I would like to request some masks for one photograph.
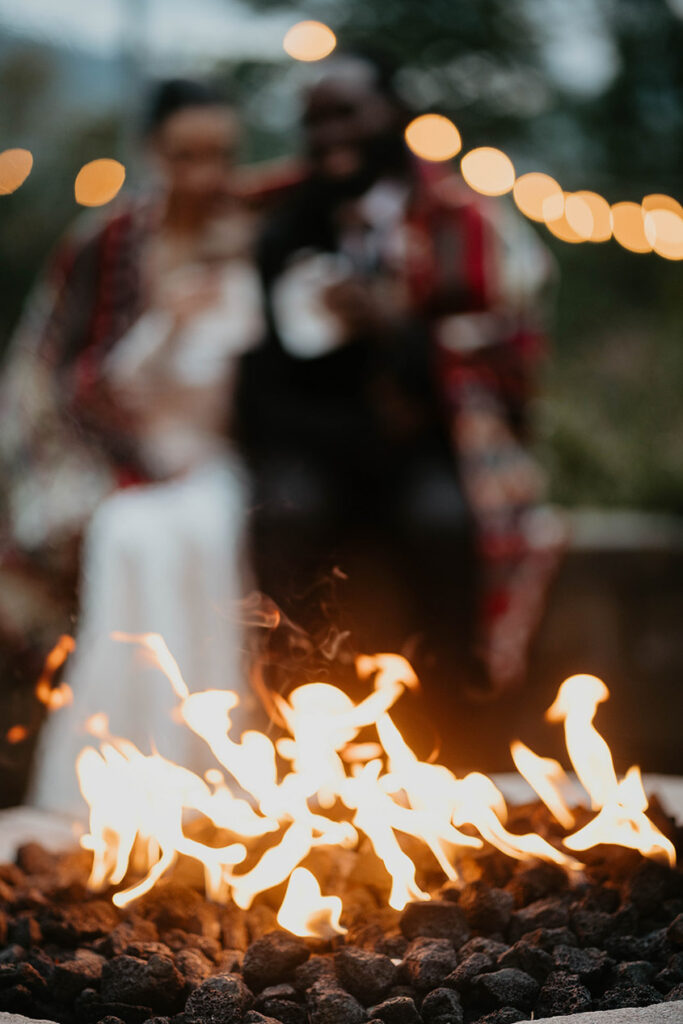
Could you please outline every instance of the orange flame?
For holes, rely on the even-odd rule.
[[[69,686],[64,681],[56,687],[52,687],[52,681],[56,672],[60,669],[75,648],[74,638],[66,634],[61,636],[46,658],[42,673],[36,685],[35,692],[38,700],[50,710],[57,710],[72,703],[73,695]]]
[[[179,700],[179,717],[209,746],[219,765],[200,776],[155,754],[146,755],[129,742],[109,738],[106,716],[92,716],[87,725],[101,740],[99,749],[85,747],[76,764],[81,790],[90,810],[90,829],[80,842],[94,853],[89,885],[95,890],[121,885],[132,870],[138,880],[114,894],[115,905],[123,907],[150,890],[183,854],[203,865],[207,895],[248,909],[257,894],[287,882],[277,922],[297,935],[325,937],[343,933],[340,897],[323,896],[317,879],[301,863],[318,846],[356,847],[364,833],[388,874],[390,906],[400,910],[410,901],[430,898],[417,879],[416,865],[399,841],[400,834],[418,839],[430,850],[447,879],[458,880],[455,857],[458,847],[482,848],[484,840],[515,859],[543,858],[574,871],[581,863],[537,834],[515,835],[505,827],[508,807],[492,780],[476,771],[459,780],[446,766],[419,761],[389,714],[402,693],[419,685],[407,660],[387,654],[358,658],[357,672],[370,691],[356,702],[332,684],[314,683],[297,687],[288,697],[273,695],[286,732],[274,742],[262,732],[245,731],[237,741],[231,737],[231,713],[240,701],[233,691],[190,692],[164,642],[157,634],[122,635],[121,640],[138,643],[165,674]],[[564,682],[547,717],[564,721],[570,756],[599,813],[589,825],[564,841],[568,850],[582,850],[599,841],[633,846],[645,855],[673,857],[673,848],[646,816],[647,802],[635,768],[618,784],[608,748],[591,723],[598,703],[607,698],[607,687],[593,676],[578,676]],[[565,776],[559,764],[518,743],[512,748],[515,762],[562,824],[571,829],[574,820],[558,789]],[[187,836],[182,825],[187,812],[204,815],[230,839],[219,849]],[[273,842],[243,871],[250,841],[272,835]],[[359,739],[360,731],[374,727],[377,740]],[[462,825],[474,826],[479,836],[459,831]],[[351,820],[340,820],[339,808],[349,809]]]

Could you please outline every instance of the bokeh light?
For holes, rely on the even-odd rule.
[[[462,148],[461,136],[455,124],[448,118],[437,114],[431,113],[416,117],[410,122],[405,131],[405,138],[408,146],[415,155],[423,159],[435,162],[448,160],[455,156]]]
[[[653,193],[644,197],[641,204],[645,211],[660,210],[669,210],[683,217],[683,206],[674,198],[666,194]]]
[[[530,172],[520,176],[514,183],[513,192],[514,199],[518,208],[525,216],[536,221],[542,222],[548,218],[557,218],[561,216],[564,208],[564,197],[561,187],[557,181],[549,175],[539,172]]]
[[[0,195],[11,194],[19,188],[30,174],[33,164],[33,157],[30,151],[18,147],[0,152]]]
[[[655,252],[662,257],[673,260],[683,259],[683,217],[672,209],[656,208],[645,213],[644,222],[645,235]]]
[[[334,32],[326,24],[313,20],[305,20],[294,25],[286,33],[283,40],[283,48],[288,55],[296,60],[306,62],[314,62],[325,58],[334,50],[337,42]]]
[[[565,203],[565,210],[569,224],[584,240],[596,243],[608,241],[612,234],[612,224],[609,202],[596,192],[582,190],[567,196]],[[589,222],[585,211],[590,213],[591,218],[589,230],[585,230]]]
[[[644,211],[639,203],[626,201],[613,204],[611,208],[613,233],[614,237],[621,246],[630,251],[638,253],[652,252],[652,247],[645,234]]]
[[[75,180],[75,197],[77,202],[82,205],[91,207],[102,206],[114,199],[120,190],[124,182],[126,173],[125,168],[119,161],[108,158],[100,158],[83,165]]]
[[[497,196],[502,195],[512,190],[515,180],[515,172],[513,163],[507,155],[500,150],[493,147],[480,147],[470,151],[463,156],[461,163],[461,171],[464,179],[472,189],[482,194],[490,196]]]
[[[545,219],[546,226],[553,235],[564,242],[576,244],[586,240],[581,235],[577,233],[568,220],[566,213],[563,211],[559,217],[549,217]]]

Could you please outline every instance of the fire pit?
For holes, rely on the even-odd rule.
[[[393,721],[391,707],[417,681],[407,661],[387,655],[358,659],[357,670],[367,692],[357,703],[328,683],[297,687],[287,698],[273,694],[274,715],[284,734],[277,741],[253,731],[231,740],[229,715],[238,698],[227,691],[190,693],[161,637],[135,638],[156,659],[178,696],[180,717],[208,744],[218,763],[204,777],[108,735],[101,716],[89,723],[99,742],[80,753],[77,769],[91,822],[78,850],[52,854],[33,842],[20,847],[15,864],[0,866],[0,1010],[71,1024],[163,1024],[362,1024],[499,1024],[561,1014],[655,1006],[657,1022],[683,1018],[683,875],[675,866],[683,835],[654,799],[649,807],[637,767],[617,778],[608,746],[592,725],[597,705],[609,696],[604,683],[592,676],[574,676],[563,684],[547,718],[564,724],[568,754],[590,806],[570,806],[562,766],[516,743],[512,750],[516,766],[540,800],[509,808],[492,779],[474,772],[458,780],[446,767],[417,759]]]

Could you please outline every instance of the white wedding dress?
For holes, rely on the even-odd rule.
[[[260,290],[254,270],[245,262],[232,260],[221,272],[219,301],[177,332],[171,331],[168,316],[155,310],[145,314],[116,346],[105,369],[114,383],[150,407],[138,440],[150,468],[163,482],[124,489],[105,500],[96,512],[85,536],[80,618],[76,649],[65,675],[74,695],[73,705],[50,714],[39,743],[30,802],[38,806],[82,818],[87,809],[78,789],[74,763],[79,750],[93,741],[86,729],[87,718],[100,711],[108,716],[110,734],[132,740],[144,753],[153,750],[198,772],[214,764],[204,744],[173,718],[178,700],[162,673],[143,658],[138,645],[114,640],[111,633],[159,633],[165,639],[190,689],[232,689],[239,692],[245,712],[250,711],[239,603],[246,586],[243,550],[246,492],[239,458],[224,439],[223,429],[237,357],[258,342],[262,331]],[[179,287],[202,268],[185,268],[176,283]]]

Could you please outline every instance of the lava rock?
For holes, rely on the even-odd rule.
[[[571,910],[571,925],[581,944],[586,946],[595,947],[601,946],[605,938],[610,932],[612,928],[612,919],[609,914],[583,905],[578,905]]]
[[[484,881],[478,880],[465,886],[462,890],[458,904],[463,913],[471,929],[478,932],[493,933],[498,932],[503,933],[507,928],[511,918],[514,904],[514,898],[512,894],[502,889],[489,887]]]
[[[666,998],[666,1001],[672,1001],[683,1000],[683,984],[680,984],[670,991]]]
[[[250,1010],[245,1015],[243,1019],[244,1024],[282,1024],[280,1022],[259,1012],[254,1010]]]
[[[440,987],[433,990],[423,1000],[420,1010],[424,1024],[439,1024],[443,1021],[447,1021],[451,1024],[462,1024],[463,1018],[463,1009],[458,994],[453,989]]]
[[[669,926],[667,930],[667,935],[670,941],[674,946],[683,947],[683,913],[679,913]]]
[[[176,968],[171,958],[155,954],[147,961],[139,958],[123,955],[116,957],[104,965],[101,977],[101,992],[103,1001],[130,1004],[151,1006],[155,1011],[173,1013],[180,1012],[184,1000],[185,984],[184,978]]]
[[[175,965],[185,981],[186,989],[191,991],[195,989],[211,975],[213,968],[212,964],[198,949],[185,949],[175,954]]]
[[[530,975],[542,984],[546,977],[554,968],[555,964],[552,955],[540,947],[527,943],[522,939],[500,956],[497,961],[498,968],[515,968],[521,970]]]
[[[248,986],[256,992],[268,986],[287,980],[296,967],[297,967],[309,958],[309,950],[301,940],[284,932],[273,931],[256,940],[246,951],[242,965],[243,975]]]
[[[52,987],[55,998],[64,1003],[71,1002],[83,989],[96,987],[99,983],[105,962],[104,957],[90,950],[82,949],[76,951],[73,959],[56,964],[52,972]]]
[[[220,935],[219,908],[214,904],[208,902],[195,890],[190,887],[171,883],[154,888],[138,901],[139,912],[149,920],[153,921],[160,932],[173,929],[180,929],[187,932],[216,938]]]
[[[590,992],[577,975],[562,971],[557,971],[549,975],[539,994],[536,1006],[536,1012],[539,1017],[562,1015],[569,1015],[590,1010],[592,1006],[592,998]]]
[[[514,968],[505,968],[494,972],[479,975],[476,985],[476,991],[480,1000],[492,1008],[507,1006],[511,1006],[526,1010],[533,1008],[540,987],[534,978],[522,971]]]
[[[209,978],[198,987],[189,997],[185,1006],[184,1014],[188,1024],[241,1024],[242,1017],[252,1007],[253,999],[252,994],[239,976],[229,974]]]
[[[33,915],[26,914],[19,917],[10,925],[9,932],[9,937],[12,943],[17,944],[25,948],[40,944],[43,938],[42,930],[38,922]]]
[[[613,977],[617,983],[630,984],[647,984],[652,980],[656,969],[654,965],[647,961],[629,961],[618,964],[613,970]]]
[[[445,939],[437,939],[422,937],[414,940],[408,948],[402,967],[403,976],[419,991],[425,992],[439,986],[448,975],[457,967],[457,957],[449,941]]]
[[[651,985],[632,983],[617,985],[607,990],[601,998],[596,1001],[596,1007],[602,1010],[615,1009],[629,1007],[641,1007],[648,1006],[664,1001],[661,993]]]
[[[478,1018],[475,1024],[515,1024],[519,1021],[529,1020],[529,1018],[526,1012],[514,1007],[503,1007]]]
[[[633,903],[640,912],[646,914],[670,899],[683,895],[683,878],[679,872],[672,871],[669,867],[655,860],[644,858],[628,878],[624,887],[624,901]]]
[[[557,897],[548,897],[536,901],[515,912],[510,923],[510,937],[513,941],[518,939],[524,934],[539,928],[559,928],[569,925],[569,910],[566,902]]]
[[[665,968],[664,968],[656,975],[655,982],[656,987],[662,991],[667,992],[673,987],[683,981],[683,952],[679,952],[670,957]]]
[[[387,1024],[421,1024],[421,1018],[413,999],[407,996],[398,996],[388,999],[370,1009],[368,1014]]]
[[[123,954],[132,944],[139,942],[152,942],[157,941],[159,937],[157,929],[153,922],[145,920],[138,916],[115,925],[111,932],[97,943],[97,951],[109,958]]]
[[[473,953],[458,965],[445,979],[445,984],[462,992],[468,992],[480,975],[490,972],[495,962],[493,957],[485,953]]]
[[[568,886],[568,877],[566,872],[561,866],[545,861],[539,861],[531,866],[518,870],[507,885],[506,890],[511,893],[517,906],[522,907],[559,892],[566,890]]]
[[[298,992],[305,992],[318,981],[326,979],[333,984],[336,974],[333,960],[328,957],[317,955],[313,955],[306,961],[296,967],[293,973],[293,983]]]
[[[307,1003],[311,1024],[361,1024],[366,1018],[365,1011],[358,1001],[349,993],[323,980],[315,983],[307,995]]]
[[[569,927],[565,927],[552,929],[540,928],[524,934],[523,941],[530,945],[536,946],[550,952],[558,945],[565,945],[574,946],[578,945],[576,937]]]
[[[65,946],[76,947],[105,936],[112,932],[118,923],[118,913],[110,902],[103,900],[95,900],[82,904],[76,904],[66,907],[52,906],[39,920],[46,941]]]
[[[216,963],[222,955],[223,951],[220,941],[216,938],[185,932],[180,929],[164,930],[163,939],[166,946],[173,952],[178,952],[188,949],[197,950],[210,960]]]
[[[153,955],[160,955],[168,957],[172,957],[172,951],[166,944],[158,941],[147,941],[143,942],[133,942],[123,950],[125,955],[147,960]]]
[[[491,958],[491,963],[495,962],[499,956],[509,948],[506,943],[481,936],[475,936],[459,948],[458,955],[461,961],[467,958],[474,953],[481,953],[488,954]]]
[[[268,1019],[275,1019],[281,1024],[307,1024],[308,1016],[305,1008],[292,1000],[273,997],[265,1000],[260,1005],[260,1010],[266,1015]]]
[[[446,901],[433,901],[429,902],[417,902],[408,904],[402,913],[400,920],[400,929],[404,936],[410,940],[420,937],[425,937],[449,940],[455,948],[460,947],[470,936],[469,928],[464,914],[458,904]]]
[[[590,988],[601,982],[615,963],[601,950],[589,947],[580,949],[575,947],[560,945],[553,950],[553,959],[557,970],[576,975]]]
[[[384,955],[347,946],[337,951],[334,958],[335,968],[340,984],[366,1006],[381,1002],[396,980],[397,970],[390,958]]]
[[[16,865],[26,875],[48,875],[53,872],[57,859],[55,854],[48,851],[37,842],[28,842],[18,847],[16,854]]]

